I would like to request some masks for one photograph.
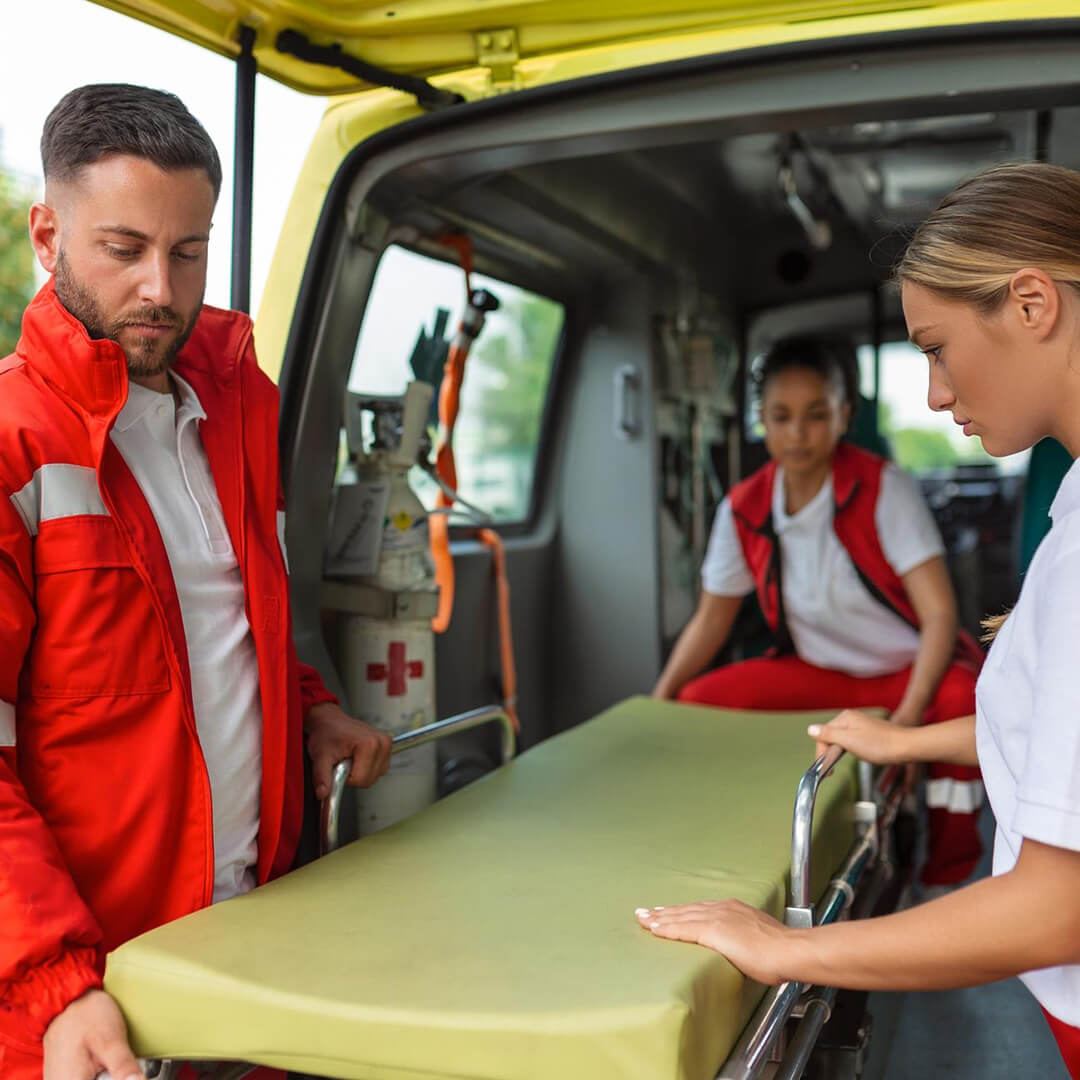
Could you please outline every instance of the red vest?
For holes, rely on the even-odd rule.
[[[842,440],[838,445],[833,458],[834,528],[838,538],[847,552],[862,583],[876,600],[917,630],[920,623],[900,577],[886,559],[877,531],[875,512],[885,460]],[[772,519],[772,498],[777,465],[771,461],[730,491],[730,502],[740,543],[755,584],[759,603],[776,642],[777,652],[793,652],[794,648],[783,612],[780,548]],[[959,631],[954,659],[978,670],[982,665],[983,652],[968,631]]]

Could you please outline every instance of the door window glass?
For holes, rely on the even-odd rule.
[[[454,440],[459,492],[463,498],[499,522],[524,521],[530,510],[543,415],[564,322],[563,305],[520,287],[473,273],[471,286],[488,290],[499,300],[499,309],[489,315],[467,361]],[[349,391],[380,395],[401,395],[414,376],[411,362],[420,337],[452,338],[462,317],[465,300],[464,276],[459,267],[392,245],[379,263],[357,344],[348,383]],[[409,481],[427,508],[434,507],[438,487],[421,469],[413,469]]]

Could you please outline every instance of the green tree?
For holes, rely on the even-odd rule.
[[[527,514],[534,473],[536,452],[552,368],[563,320],[561,305],[509,285],[494,283],[491,287],[502,303],[499,312],[488,320],[471,353],[462,391],[462,408],[455,441],[460,492],[500,519],[513,521]]]
[[[960,454],[950,441],[944,432],[914,428],[905,428],[889,433],[896,461],[905,469],[916,473],[929,470],[954,466],[960,462]]]
[[[540,296],[503,288],[500,332],[480,335],[470,359],[471,369],[465,379],[474,381],[471,389],[475,395],[470,403],[485,424],[485,440],[489,451],[534,451],[538,441],[541,420],[563,315],[560,306]]]
[[[896,428],[889,403],[878,401],[878,423],[880,431],[890,443],[896,462],[907,471],[917,472],[950,468],[958,465],[990,462],[995,460],[987,454],[978,440],[969,440],[960,448],[941,429],[912,427]]]
[[[33,256],[27,236],[27,217],[32,199],[15,178],[0,167],[0,357],[5,356],[13,351],[20,333],[22,313],[34,294]]]

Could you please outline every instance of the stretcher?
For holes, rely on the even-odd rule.
[[[637,926],[634,908],[733,896],[798,926],[849,915],[886,869],[881,840],[899,797],[873,799],[867,769],[831,754],[812,763],[806,724],[831,714],[735,712],[633,698],[523,754],[480,780],[399,825],[335,851],[267,886],[178,920],[128,942],[108,956],[105,985],[124,1010],[135,1052],[152,1060],[223,1062],[215,1076],[239,1077],[248,1062],[341,1080],[665,1080],[747,1080],[758,1075],[797,1022],[780,1076],[798,1077],[811,1048],[831,1005],[831,992],[790,984],[768,989],[748,981],[716,952],[652,938]],[[334,847],[334,808],[323,813],[327,847]]]

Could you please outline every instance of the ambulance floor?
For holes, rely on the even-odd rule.
[[[863,1080],[999,1080],[1037,1077],[1041,1080],[1070,1080],[1040,1009],[1030,994],[1016,978],[986,986],[942,992],[870,995],[868,1007],[874,1019],[874,1034]],[[985,855],[972,880],[989,875],[994,822],[988,807],[981,816]]]

